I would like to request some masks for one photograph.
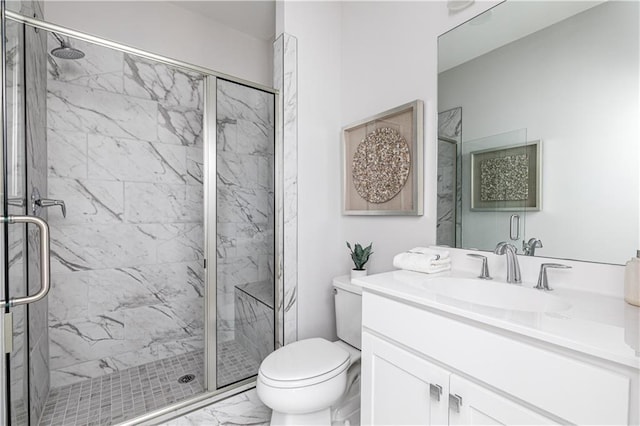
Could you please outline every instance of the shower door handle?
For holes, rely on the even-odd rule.
[[[1,222],[11,224],[29,223],[34,224],[39,228],[40,254],[40,274],[41,286],[38,292],[32,295],[12,299],[7,301],[3,300],[0,303],[4,307],[11,307],[33,303],[43,299],[48,294],[50,287],[50,240],[49,227],[46,221],[36,216],[9,216],[1,218]]]
[[[520,217],[518,214],[514,214],[510,216],[510,224],[509,228],[510,238],[511,240],[515,241],[519,239],[520,231]]]

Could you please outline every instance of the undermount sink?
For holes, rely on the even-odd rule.
[[[572,306],[562,298],[537,290],[516,285],[477,279],[449,277],[439,277],[428,281],[424,282],[425,289],[439,296],[473,304],[502,309],[530,312],[556,312],[566,310]]]

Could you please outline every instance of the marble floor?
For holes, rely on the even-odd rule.
[[[40,422],[40,426],[57,426],[112,425],[183,400],[203,392],[204,388],[204,351],[195,351],[186,354],[164,359],[51,390]],[[258,364],[241,345],[234,341],[220,343],[218,350],[217,380],[219,388],[257,374]],[[194,375],[193,379],[185,384],[177,380],[187,374]]]
[[[168,426],[204,426],[233,425],[269,425],[271,410],[267,407],[263,405],[257,396],[255,389],[247,391],[185,415],[161,424]]]
[[[161,424],[167,426],[193,426],[270,425],[271,410],[263,404],[258,397],[255,388],[242,393]],[[332,408],[332,426],[360,426],[360,397],[361,393],[360,366],[359,361],[349,372],[347,389],[342,397]]]

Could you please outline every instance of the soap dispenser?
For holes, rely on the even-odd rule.
[[[624,282],[625,301],[630,304],[637,306],[640,306],[640,250],[637,250],[636,256],[627,262],[625,267]]]

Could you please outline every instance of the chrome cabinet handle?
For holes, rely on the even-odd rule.
[[[469,253],[467,256],[480,259],[482,260],[481,272],[478,278],[487,280],[491,280],[493,279],[490,275],[488,267],[488,263],[487,258],[486,256],[477,254]]]
[[[35,224],[39,228],[40,254],[40,272],[41,286],[39,291],[35,294],[28,296],[11,299],[7,301],[3,300],[0,303],[4,307],[10,307],[32,303],[41,300],[48,294],[50,287],[50,237],[48,225],[46,221],[36,216],[9,216],[2,217],[1,221],[8,224],[25,223]]]
[[[439,402],[440,401],[440,397],[442,393],[442,388],[440,385],[434,384],[430,384],[430,397],[435,400]]]
[[[462,397],[456,394],[449,394],[449,408],[457,413],[460,413],[460,407],[462,404]]]

